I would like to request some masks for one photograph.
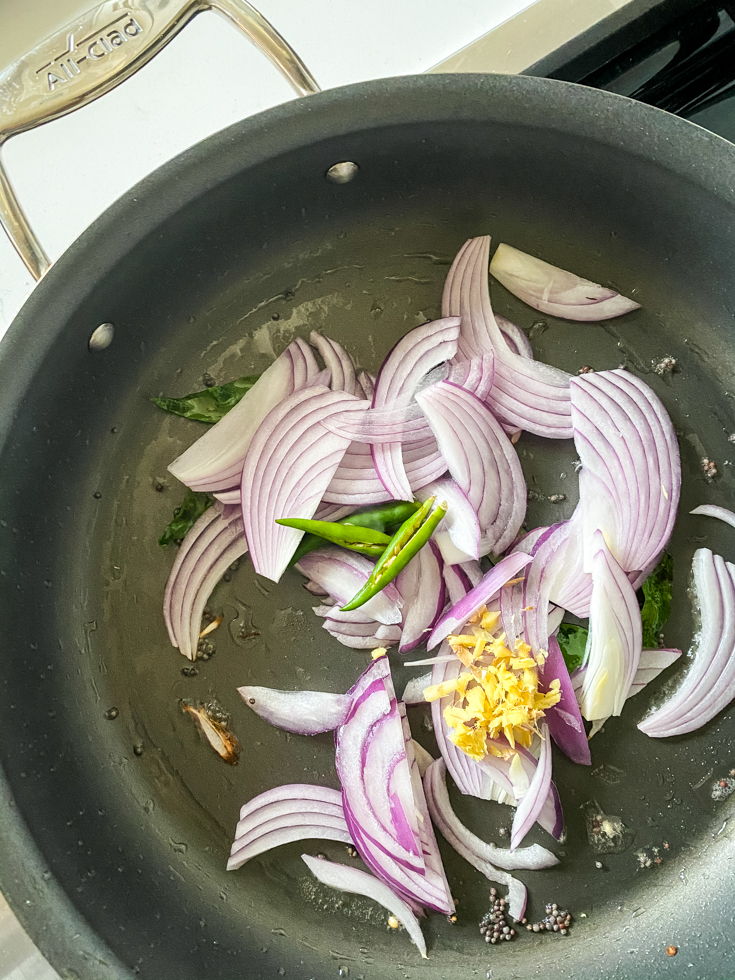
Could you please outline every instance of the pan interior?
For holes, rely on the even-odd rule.
[[[539,316],[493,282],[493,306],[529,333],[536,357],[570,371],[628,366],[660,395],[677,428],[683,463],[682,505],[670,549],[675,561],[674,602],[665,645],[689,647],[693,626],[686,586],[693,549],[706,544],[729,558],[735,553],[735,531],[687,515],[700,502],[731,504],[733,213],[723,202],[630,151],[532,125],[443,120],[319,139],[224,181],[168,218],[80,296],[39,364],[2,453],[0,544],[3,573],[0,750],[9,787],[50,874],[127,970],[146,978],[323,977],[334,975],[389,978],[414,975],[420,961],[405,934],[389,931],[383,909],[317,885],[299,858],[302,851],[348,861],[344,846],[318,841],[284,846],[229,874],[224,869],[240,805],[268,787],[292,781],[337,784],[332,736],[301,738],[270,729],[242,704],[235,688],[246,683],[344,692],[366,666],[370,654],[344,649],[321,629],[299,575],[290,570],[278,585],[257,578],[246,561],[216,588],[210,607],[225,618],[211,638],[215,653],[185,677],[186,662],[168,643],[161,613],[162,594],[174,554],[156,541],[183,492],[165,467],[204,430],[199,424],[163,414],[147,400],[153,394],[177,395],[262,370],[293,338],[317,329],[345,345],[360,366],[374,372],[398,336],[440,313],[441,287],[454,254],[467,237],[486,234],[636,297],[643,309],[607,324],[576,324]],[[560,854],[558,869],[518,875],[529,885],[529,919],[540,919],[549,900],[571,910],[576,922],[569,937],[526,935],[498,950],[483,946],[476,924],[488,906],[488,882],[439,841],[459,913],[456,925],[432,914],[425,923],[431,959],[420,967],[427,976],[663,976],[667,943],[682,945],[688,976],[712,977],[730,955],[709,915],[714,882],[730,860],[730,803],[712,800],[712,785],[733,767],[733,715],[726,713],[690,737],[653,742],[635,729],[653,696],[675,669],[634,699],[593,741],[593,767],[576,767],[555,751],[554,772],[564,806],[567,837],[558,847],[537,827],[530,837]],[[530,489],[528,528],[570,517],[578,498],[574,447],[523,435],[517,446]],[[220,761],[179,706],[183,698],[220,704],[244,749],[237,768]],[[457,813],[480,837],[507,844],[511,809],[451,794]],[[587,835],[592,811],[623,821],[625,850],[603,854]],[[116,339],[105,352],[88,353],[85,342],[95,325],[113,321]],[[409,709],[414,737],[436,754],[427,708]],[[351,159],[361,168],[353,182],[337,186],[323,179],[328,166]],[[391,653],[397,691],[414,672]],[[677,359],[678,371],[662,378],[651,370],[666,355]],[[700,464],[705,455],[717,463],[719,478],[707,483]],[[67,952],[44,940],[62,976]]]

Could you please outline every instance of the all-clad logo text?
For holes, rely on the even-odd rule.
[[[142,33],[143,28],[136,18],[126,13],[116,18],[103,27],[77,41],[74,34],[68,35],[66,50],[36,71],[37,76],[45,72],[49,92],[54,91],[57,85],[64,84],[82,72],[85,63],[99,61],[131,39]]]

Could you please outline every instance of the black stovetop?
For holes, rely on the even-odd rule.
[[[528,69],[526,74],[541,75],[573,81],[625,95],[680,115],[735,142],[735,0],[633,0],[628,5]]]

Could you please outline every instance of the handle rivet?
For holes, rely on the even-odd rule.
[[[350,182],[357,174],[359,167],[357,164],[351,161],[343,161],[335,164],[326,171],[326,178],[333,183],[342,184]]]
[[[97,327],[92,333],[88,343],[88,347],[90,351],[100,351],[109,347],[113,340],[115,328],[112,323],[106,322]]]

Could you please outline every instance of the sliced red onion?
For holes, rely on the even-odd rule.
[[[304,735],[313,735],[332,730],[344,723],[351,706],[351,699],[345,695],[314,691],[281,691],[265,687],[245,686],[237,689],[245,703],[266,722],[282,730]]]
[[[700,505],[688,513],[694,515],[709,516],[720,520],[735,528],[735,513],[723,507],[714,505]]]
[[[526,505],[526,487],[518,456],[503,429],[483,403],[470,393],[450,382],[440,382],[415,396],[423,410],[436,437],[439,448],[455,481],[466,495],[476,514],[483,536],[481,553],[504,551],[516,536],[525,515]]]
[[[177,584],[189,578],[190,572],[196,565],[202,552],[206,549],[207,544],[220,532],[223,507],[219,504],[214,504],[201,515],[186,535],[179,548],[165,588],[163,607],[164,619],[171,644],[175,647],[179,646],[180,629],[178,608],[180,604],[182,591],[177,589],[177,612],[172,611],[173,597]]]
[[[442,760],[438,760],[429,769],[424,780],[425,793],[432,819],[441,833],[450,845],[464,858],[491,881],[499,883],[508,888],[509,911],[513,919],[520,920],[525,912],[527,895],[525,886],[506,871],[502,871],[485,858],[480,856],[464,835],[458,835],[454,823],[447,818],[446,809],[439,804],[435,794],[440,793],[444,778],[443,773],[438,767],[442,765]],[[460,824],[461,829],[466,829]]]
[[[492,843],[488,843],[479,838],[463,825],[452,809],[446,785],[446,766],[442,758],[433,763],[429,776],[432,786],[432,800],[443,822],[452,830],[453,834],[481,859],[496,867],[507,871],[520,870],[542,870],[559,864],[559,860],[552,852],[538,844],[515,849],[501,848]],[[436,821],[431,805],[427,796],[432,819]]]
[[[373,565],[363,556],[334,547],[320,549],[303,556],[294,567],[309,579],[322,587],[342,605],[346,604],[364,585],[372,570]],[[370,617],[385,625],[400,624],[402,600],[394,583],[389,583],[385,588],[361,607],[362,614]]]
[[[466,572],[461,565],[452,566],[445,562],[443,570],[447,593],[450,605],[454,605],[470,591],[473,585]]]
[[[638,668],[628,693],[628,698],[632,697],[639,692],[665,669],[682,656],[682,650],[672,648],[659,648],[651,650],[642,650]]]
[[[550,438],[572,438],[569,396],[569,375],[549,365],[528,358],[511,350],[493,314],[488,287],[488,266],[490,239],[486,236],[467,241],[455,259],[446,280],[442,300],[443,315],[461,315],[461,323],[457,360],[474,358],[492,350],[495,356],[495,377],[493,387],[487,400],[488,406],[507,431],[522,429]]]
[[[319,597],[328,597],[328,593],[320,586],[310,581],[306,581],[302,586],[312,595]],[[321,615],[318,612],[317,615]],[[316,607],[314,611],[316,612]]]
[[[627,371],[616,370],[587,374],[573,379],[571,385],[572,416],[575,433],[575,445],[583,467],[580,473],[580,504],[584,525],[585,542],[589,545],[593,531],[598,528],[604,531],[614,556],[625,572],[639,571],[648,567],[664,549],[672,531],[678,505],[681,479],[678,445],[671,421],[659,399],[647,385]]]
[[[419,828],[419,815],[426,803],[417,795],[407,755],[403,724],[393,689],[388,660],[383,656],[373,661],[348,694],[353,698],[353,706],[346,722],[336,731],[336,767],[342,784],[345,818],[360,856],[378,876],[406,900],[450,914],[454,907],[441,867],[441,861],[430,825]]]
[[[355,508],[347,506],[327,503],[321,503],[314,514],[314,520],[337,522],[353,513]]]
[[[451,366],[446,379],[475,395],[479,400],[484,401],[488,398],[493,386],[495,369],[494,363],[495,359],[491,349],[480,357],[458,361]]]
[[[358,383],[362,390],[366,399],[372,402],[376,377],[362,370],[357,377]]]
[[[310,335],[310,342],[319,352],[331,376],[331,390],[345,391],[349,394],[362,396],[356,377],[354,363],[348,352],[338,343],[320,334],[316,331],[312,331]]]
[[[170,575],[164,597],[164,617],[172,643],[189,659],[195,659],[204,608],[215,586],[230,565],[248,551],[241,520],[236,509],[215,504],[198,520],[185,539]]]
[[[548,315],[578,321],[598,321],[617,317],[640,307],[638,303],[623,296],[611,288],[605,287],[558,268],[544,261],[505,244],[500,243],[490,264],[490,273],[514,295],[533,308]]]
[[[223,504],[233,506],[239,506],[241,498],[240,488],[239,486],[234,488],[213,493],[212,495]]]
[[[244,458],[253,436],[270,411],[284,399],[307,383],[319,373],[319,367],[309,345],[298,337],[274,362],[235,406],[171,464],[168,469],[180,481],[201,491],[216,491],[229,489],[239,482]]]
[[[458,558],[450,564],[456,564],[471,559],[478,559],[481,535],[477,514],[467,495],[452,477],[444,477],[433,481],[415,492],[416,498],[423,502],[432,496],[447,503],[447,513],[434,534],[435,539],[445,561],[449,558]]]
[[[513,822],[511,832],[511,851],[515,850],[520,844],[537,819],[548,796],[551,785],[552,767],[551,743],[547,724],[543,721],[540,726],[541,750],[536,769],[526,792],[520,801]]]
[[[565,610],[558,606],[553,606],[553,603],[548,610],[548,623],[549,635],[554,634],[563,620],[565,614]]]
[[[482,605],[487,603],[497,595],[504,584],[519,574],[532,560],[530,556],[519,553],[514,553],[504,558],[491,568],[476,586],[464,597],[447,611],[440,619],[427,640],[427,649],[432,649],[449,635],[458,631],[472,614]]]
[[[474,588],[483,579],[484,574],[481,568],[479,561],[473,560],[469,560],[469,561],[461,563],[461,569]]]
[[[548,596],[550,601],[581,618],[588,618],[592,587],[592,579],[590,574],[584,570],[584,533],[582,509],[578,506],[569,522],[563,522],[566,526],[566,532],[556,532],[564,535],[566,540],[555,554]],[[549,626],[549,632],[554,631]]]
[[[295,392],[275,407],[259,427],[250,444],[243,466],[241,488],[243,521],[254,567],[257,573],[278,582],[304,532],[275,523],[277,518],[312,518],[349,444],[349,440],[327,432],[320,423],[329,415],[346,410],[364,413],[367,404],[344,392],[330,391],[317,384]]]
[[[661,673],[665,669],[681,657],[682,651],[674,648],[657,648],[649,650],[642,650],[639,662],[639,666],[628,694],[628,699],[638,693]],[[587,667],[585,665],[578,668],[570,675],[573,689],[576,697],[579,697]]]
[[[422,779],[429,767],[435,761],[432,755],[418,742],[412,739],[412,746],[416,765],[421,779]]]
[[[645,734],[655,738],[684,734],[696,730],[712,719],[735,698],[735,566],[707,549],[697,549],[692,564],[695,619],[699,627],[693,648],[691,665],[674,694],[662,705],[649,714],[638,726]]]
[[[410,679],[405,686],[401,700],[408,705],[426,704],[423,694],[424,689],[430,686],[432,682],[432,676],[430,671],[426,673]]]
[[[354,867],[337,864],[324,859],[302,854],[302,858],[317,879],[329,887],[367,897],[377,902],[384,907],[403,925],[411,939],[418,948],[423,958],[427,958],[426,945],[418,920],[409,905],[390,887],[382,881]]]
[[[314,613],[319,617],[332,619],[335,624],[358,625],[373,627],[377,627],[378,623],[369,614],[365,613],[363,608],[359,608],[354,610],[343,611],[337,606],[321,605],[313,608]]]
[[[223,532],[202,557],[200,567],[197,568],[198,586],[195,591],[192,581],[187,586],[181,614],[189,620],[189,637],[188,648],[183,641],[180,645],[181,652],[191,659],[195,659],[204,611],[216,585],[231,566],[248,552],[248,544],[243,531],[242,523],[239,518]]]
[[[344,817],[340,791],[306,784],[292,784],[278,787],[252,799],[242,808],[226,870],[235,870],[254,857],[276,846],[303,839],[329,839],[347,843],[352,843]]]
[[[415,746],[407,716],[405,704],[398,702],[397,707],[403,731],[406,759],[408,764],[414,801],[418,820],[418,834],[427,871],[441,881],[443,889],[452,902],[450,888],[446,876],[434,833],[423,786],[421,769],[415,750]]]
[[[339,642],[348,648],[355,649],[373,650],[393,646],[400,640],[401,632],[399,627],[382,627],[373,636],[357,636],[330,629],[325,625],[325,629]]]
[[[555,636],[548,636],[548,657],[539,672],[541,689],[547,692],[551,680],[559,679],[561,697],[558,703],[545,710],[544,717],[552,739],[571,760],[582,765],[592,765],[589,744],[572,682],[557,640]]]
[[[589,634],[585,656],[587,667],[579,697],[580,706],[583,717],[598,724],[597,729],[611,715],[620,715],[639,664],[642,630],[640,612],[635,593],[629,580],[613,557],[602,532],[598,530],[594,534],[592,554],[592,596],[590,606]]]
[[[374,467],[370,446],[358,443],[351,443],[324,496],[324,501],[350,505],[354,507],[379,503],[393,499],[383,485]],[[446,473],[446,465],[432,435],[430,440],[409,444],[403,448],[403,463],[412,491],[419,489]]]
[[[439,550],[434,541],[429,541],[429,546],[421,549],[416,556],[399,574],[395,582],[404,602],[404,614],[402,638],[399,647],[399,653],[406,654],[424,642],[445,607],[445,586],[442,572],[443,564]]]
[[[323,423],[328,430],[358,443],[367,444],[379,444],[386,441],[395,441],[406,445],[427,440],[431,435],[430,427],[416,406],[412,406],[410,410],[388,408],[367,410],[362,417],[356,419],[353,413],[346,413],[342,415],[334,415]]]
[[[495,319],[511,352],[518,354],[529,359],[534,359],[534,355],[531,343],[525,332],[517,325],[499,314],[495,313]]]
[[[417,390],[420,381],[432,369],[451,359],[457,351],[457,338],[459,334],[459,318],[449,317],[425,324],[412,330],[397,343],[384,361],[376,382],[372,407],[376,409],[388,407],[407,407]],[[404,467],[400,442],[388,441],[372,445],[372,455],[376,471],[386,490],[396,499],[411,499],[411,485]]]

